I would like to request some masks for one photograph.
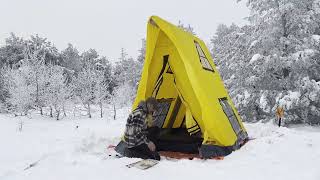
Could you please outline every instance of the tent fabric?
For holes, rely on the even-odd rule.
[[[136,98],[133,105],[134,109],[140,101],[152,96],[160,100],[171,99],[171,103],[162,128],[167,128],[169,125],[172,128],[178,128],[184,123],[190,134],[201,131],[203,139],[203,144],[226,147],[233,146],[247,138],[247,133],[243,125],[240,117],[229,96],[208,49],[203,41],[192,34],[156,16],[152,16],[149,20],[147,27],[147,33],[145,62],[139,84]],[[181,100],[179,109],[177,109],[177,104]]]

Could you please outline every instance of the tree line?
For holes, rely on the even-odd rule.
[[[32,110],[38,110],[42,116],[44,107],[49,109],[49,115],[57,119],[66,114],[65,108],[68,103],[80,104],[86,109],[88,117],[92,116],[91,109],[92,105],[99,105],[101,111],[100,116],[103,117],[102,107],[104,103],[111,103],[124,104],[130,102],[134,97],[143,63],[144,59],[145,44],[143,39],[142,46],[138,57],[134,59],[128,56],[124,49],[121,50],[119,60],[114,64],[110,63],[106,57],[100,56],[96,50],[90,49],[81,53],[70,43],[66,49],[60,51],[49,41],[45,38],[36,35],[32,36],[28,39],[24,39],[11,33],[10,37],[6,38],[5,45],[0,48],[0,107],[2,112],[9,112],[18,115],[25,115]]]

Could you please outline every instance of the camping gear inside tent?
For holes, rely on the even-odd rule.
[[[156,16],[152,16],[148,21],[147,30],[147,36],[145,60],[133,109],[137,107],[139,102],[153,96],[160,102],[157,110],[153,115],[156,124],[161,130],[157,149],[161,151],[172,151],[188,153],[198,153],[205,158],[228,155],[233,151],[240,148],[247,140],[248,136],[241,119],[229,96],[208,49],[203,41],[198,38],[194,35]],[[123,154],[126,148],[124,142],[120,142],[116,148],[116,151]]]

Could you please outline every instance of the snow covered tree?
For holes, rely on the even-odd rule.
[[[62,66],[68,68],[66,69],[73,70],[75,72],[79,72],[81,70],[82,66],[80,57],[79,52],[72,44],[68,44],[68,47],[61,52],[62,59],[63,61]]]
[[[100,108],[100,116],[102,119],[103,115],[103,104],[110,98],[111,88],[110,86],[112,85],[114,80],[112,78],[111,69],[111,65],[108,60],[104,57],[98,59],[98,63],[96,63],[95,74],[96,83],[95,84],[94,89],[95,95],[94,93],[95,99],[95,104],[98,104]]]
[[[25,46],[24,59],[20,61],[19,68],[25,68],[30,70],[28,77],[31,85],[35,87],[35,93],[31,95],[34,96],[35,102],[34,106],[40,110],[41,116],[43,113],[42,109],[45,105],[45,95],[44,95],[46,76],[45,78],[46,70],[46,64],[58,64],[58,60],[53,57],[58,57],[57,53],[57,49],[48,42],[46,38],[42,38],[37,35],[35,36],[31,36],[31,39],[25,42]]]
[[[25,46],[24,45],[24,40],[21,38],[16,36],[16,35],[12,33],[11,32],[10,37],[6,38],[5,42],[5,46],[1,47],[0,50],[0,68],[9,66],[7,67],[13,68],[16,63],[17,63],[24,58],[24,50]]]
[[[124,84],[117,86],[113,92],[114,104],[115,105],[119,107],[130,106],[132,105],[133,101],[136,96],[136,90],[128,83],[124,83]]]
[[[302,81],[310,76],[312,72],[314,78],[318,79],[317,74],[310,71],[310,67],[319,67],[316,58],[319,51],[311,45],[312,39],[318,33],[319,25],[318,21],[320,11],[317,8],[320,2],[313,0],[302,0],[304,1],[290,0],[258,1],[257,0],[247,1],[252,13],[249,19],[256,29],[253,37],[257,40],[256,47],[257,52],[262,55],[262,62],[261,66],[263,70],[260,77],[257,80],[257,86],[259,83],[261,90],[275,90],[278,97],[281,93],[285,98],[295,93],[301,94]],[[301,116],[303,113],[289,105],[286,109],[289,114],[294,114],[294,116]],[[276,103],[269,96],[270,101],[275,103],[270,105],[274,110]],[[288,120],[296,119],[291,116]],[[315,118],[308,117],[310,120]]]
[[[99,54],[98,53],[95,49],[90,49],[82,53],[81,58],[81,62],[83,70],[84,69],[93,68],[98,61]]]
[[[85,108],[87,109],[87,113],[90,118],[92,117],[91,108],[92,104],[99,104],[100,108],[100,116],[102,117],[103,114],[102,109],[103,103],[108,97],[111,92],[110,85],[113,82],[111,72],[111,65],[108,60],[104,57],[99,57],[98,53],[93,49],[89,49],[91,50],[85,51],[82,55],[81,60],[83,65],[81,71],[76,74],[71,83],[71,85],[73,92],[73,97],[82,103]]]
[[[319,12],[319,1],[315,0],[305,0],[301,1],[295,0],[248,0],[247,4],[251,11],[250,15],[248,18],[250,24],[243,27],[220,25],[215,36],[212,39],[212,53],[232,98],[239,109],[244,120],[252,121],[267,118],[274,117],[274,112],[277,106],[281,104],[286,104],[285,99],[289,102],[297,100],[297,103],[285,107],[285,113],[287,118],[287,122],[298,122],[299,117],[304,122],[308,119],[314,124],[314,120],[316,116],[311,116],[310,107],[305,108],[300,102],[307,102],[304,97],[316,88],[316,83],[320,81],[319,64]],[[301,88],[308,78],[313,88]],[[312,108],[315,115],[319,105],[316,97],[315,102]],[[302,118],[302,114],[307,114],[309,113],[306,118]]]
[[[25,115],[29,109],[39,109],[41,114],[43,115],[42,108],[47,105],[45,92],[46,88],[46,84],[48,79],[47,74],[47,65],[52,64],[60,64],[60,56],[57,49],[45,38],[42,38],[37,35],[35,36],[31,36],[29,40],[24,40],[13,35],[7,39],[6,44],[7,53],[2,57],[10,63],[6,67],[7,80],[6,83],[7,93],[9,94],[8,103],[12,110],[17,111]]]
[[[59,120],[61,112],[65,109],[64,108],[65,104],[70,95],[70,91],[65,82],[66,82],[65,77],[62,72],[64,72],[63,67],[55,65],[51,65],[46,68],[47,70],[47,74],[45,90],[46,105],[50,107],[50,116],[53,117],[53,109],[55,110],[55,114],[56,120]]]
[[[214,62],[218,67],[220,73],[224,81],[225,85],[229,91],[230,95],[238,108],[239,112],[245,120],[247,119],[254,120],[256,117],[256,110],[257,104],[254,102],[258,99],[256,98],[254,86],[247,78],[253,76],[249,73],[253,72],[249,66],[250,58],[253,53],[252,47],[254,44],[250,38],[252,34],[252,27],[250,26],[239,27],[234,24],[227,26],[222,24],[217,27],[216,35],[211,39],[212,47],[211,49]]]
[[[139,51],[139,54],[137,58],[137,61],[141,63],[142,65],[144,63],[146,50],[146,40],[144,39],[142,39],[142,45]]]
[[[196,35],[196,34],[193,27],[189,24],[188,25],[184,25],[181,21],[179,21],[177,26],[185,31],[190,33],[194,35]]]
[[[88,68],[89,69],[82,69],[82,71],[78,73],[76,78],[74,78],[72,82],[73,92],[74,98],[78,99],[83,105],[87,110],[87,113],[90,119],[92,116],[91,111],[91,107],[94,102],[95,98],[94,93],[95,93],[94,88],[96,81],[94,72],[92,69]]]
[[[20,114],[21,115],[27,115],[28,111],[33,108],[35,100],[33,95],[36,91],[35,86],[33,86],[31,82],[29,77],[30,75],[30,67],[26,66],[24,68],[16,69],[8,69],[5,73],[6,84],[6,88],[9,94],[9,98],[7,100],[8,106],[8,110],[16,115]]]
[[[110,81],[105,81],[105,79],[103,75],[103,72],[99,73],[97,73],[96,76],[97,76],[96,79],[97,80],[94,88],[95,94],[95,103],[99,105],[100,109],[100,116],[102,119],[103,115],[103,107],[104,101],[105,103],[107,99],[110,98],[110,92],[108,90],[110,83]]]
[[[6,100],[9,96],[8,90],[6,88],[6,84],[8,80],[6,76],[6,70],[5,68],[1,68],[0,71],[0,104],[1,108],[0,112],[1,110],[2,112],[6,110]]]
[[[128,59],[127,54],[123,48],[121,51],[120,57],[118,62],[116,62],[116,65],[114,69],[114,76],[116,79],[117,86],[118,85],[122,85],[126,83],[128,83],[133,87],[131,88],[136,89],[138,84],[138,82],[140,79],[142,65],[141,63],[136,61],[133,58],[129,57]]]
[[[131,105],[136,95],[137,87],[138,87],[138,83],[141,77],[141,73],[144,62],[145,50],[145,41],[143,38],[142,42],[142,46],[140,50],[139,49],[139,54],[136,61],[130,57],[128,59],[127,55],[128,56],[124,49],[121,50],[121,52],[119,60],[116,64],[113,71],[113,78],[115,79],[116,85],[112,92],[112,100],[114,107],[114,112],[116,115],[116,106],[122,107],[127,105]],[[114,118],[115,120],[115,115]]]
[[[20,69],[24,71],[30,71],[28,72],[24,72],[24,77],[27,81],[29,86],[35,86],[36,92],[29,95],[36,97],[32,107],[38,107],[42,115],[42,108],[44,105],[43,98],[43,94],[44,82],[43,75],[46,62],[47,63],[59,63],[59,55],[57,49],[49,42],[44,38],[39,37],[38,35],[32,36],[28,40],[24,40],[18,37],[11,33],[11,36],[6,39],[6,45],[0,49],[0,58],[3,65],[8,68],[16,69]],[[21,81],[18,83],[22,83]]]

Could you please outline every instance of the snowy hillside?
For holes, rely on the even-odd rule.
[[[144,171],[133,168],[129,169],[124,166],[138,159],[123,158],[119,159],[108,157],[106,151],[107,145],[117,143],[123,130],[126,117],[129,112],[129,107],[119,110],[118,120],[96,118],[90,119],[84,118],[65,118],[59,121],[41,116],[33,115],[31,119],[27,117],[14,118],[8,115],[0,114],[0,180],[12,180],[16,179],[23,180],[75,180],[138,179],[144,178],[154,179],[198,179],[204,177],[212,179],[221,179],[228,180],[241,179],[292,180],[320,180],[319,166],[320,160],[320,129],[312,127],[279,128],[270,123],[245,124],[250,136],[256,139],[249,142],[242,148],[228,156],[223,160],[163,160],[156,166],[148,170]],[[18,129],[23,121],[22,132]],[[36,164],[32,167],[28,168],[32,163]]]

